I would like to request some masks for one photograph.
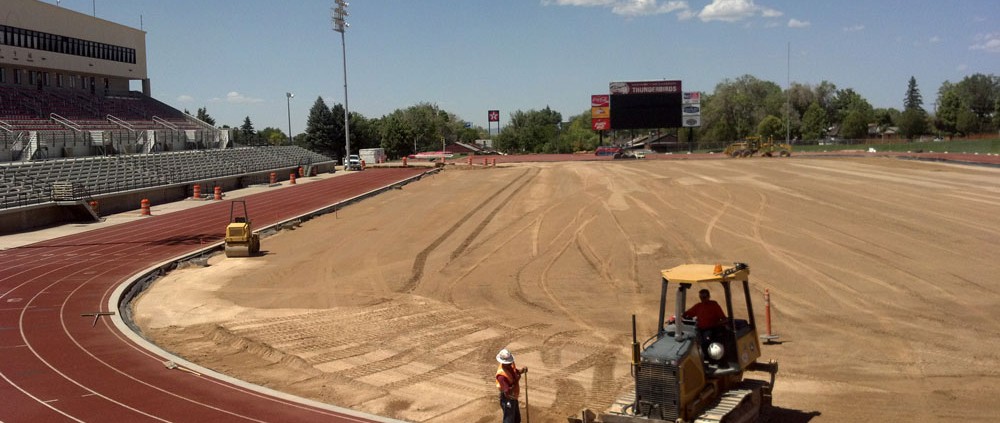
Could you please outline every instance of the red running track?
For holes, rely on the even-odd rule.
[[[109,317],[81,317],[83,313],[104,312],[119,300],[112,297],[117,288],[140,274],[184,256],[190,255],[220,242],[229,219],[229,200],[162,215],[154,215],[144,219],[11,249],[0,251],[0,422],[357,422],[390,421],[385,419],[274,393],[240,383],[166,368],[165,358],[144,348],[116,326]],[[375,169],[243,197],[255,229],[265,228],[422,175],[424,168]]]

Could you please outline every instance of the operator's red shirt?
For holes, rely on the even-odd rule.
[[[697,303],[684,313],[685,318],[697,318],[697,329],[710,329],[722,325],[726,322],[726,317],[720,305],[715,300],[710,300]]]

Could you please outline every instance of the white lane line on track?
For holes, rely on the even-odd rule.
[[[81,384],[53,366],[37,352],[26,338],[25,333],[24,320],[27,307],[25,307],[19,317],[20,334],[26,345],[35,357],[54,372],[69,381],[83,389],[92,393],[108,401],[119,405],[124,408],[160,421],[167,422],[168,421],[149,414],[133,408],[100,394],[93,390]],[[66,413],[51,406],[47,402],[42,402],[54,410],[77,421],[81,421]],[[39,297],[45,291],[42,291],[31,298],[25,306],[29,305]],[[63,280],[59,279],[47,286],[45,289],[49,289]],[[24,390],[17,386],[18,389],[27,394]],[[14,384],[8,378],[8,382],[12,385]]]
[[[206,380],[229,389],[262,399],[281,404],[353,421],[360,421],[400,422],[399,421],[326,404],[294,396],[260,386],[251,384],[231,378],[211,371],[213,377]],[[121,335],[134,335],[129,328],[116,318],[113,327],[106,320],[104,324],[107,330],[125,344],[151,358],[164,357],[174,357],[164,351],[156,349],[161,352],[155,355],[149,348],[155,346],[143,340],[129,337],[131,341],[124,339]],[[37,359],[65,379],[92,393],[84,395],[97,396],[131,410],[138,411],[108,398],[84,386],[53,367],[49,362],[45,361],[29,343],[22,347],[28,347]],[[138,382],[165,393],[193,402],[197,402],[137,379],[101,360],[85,349],[70,335],[70,339],[84,352],[107,367]],[[80,420],[47,404],[11,381],[7,376],[0,371],[0,376],[12,386],[37,402],[68,418],[79,422]],[[42,277],[71,265],[67,265],[47,272],[22,283],[0,294],[0,299],[5,297],[16,290],[28,284],[42,279]],[[21,313],[19,321],[21,336],[27,342],[24,330],[24,322],[25,312],[29,308],[35,308],[29,304],[34,301],[42,294],[50,292],[42,291],[34,295],[25,307],[21,309]],[[69,298],[76,290],[68,292],[60,311],[64,311]],[[66,326],[65,313],[61,314],[61,322],[64,332],[69,333]],[[117,303],[109,303],[109,307],[116,307]],[[44,288],[49,289],[61,280]],[[111,285],[109,291],[118,289]],[[57,256],[53,252],[47,256]],[[50,310],[53,308],[47,307],[42,310]],[[151,415],[154,419],[164,421]],[[105,299],[109,298],[106,291]],[[147,349],[144,351],[140,344]],[[117,287],[124,286],[127,282]]]
[[[166,351],[136,334],[123,321],[120,314],[116,314],[109,320],[101,320],[103,325],[124,344],[160,363],[166,359],[188,368],[196,370],[204,375],[204,380],[228,389],[260,399],[320,414],[358,422],[370,422],[403,423],[402,421],[320,402],[243,381],[198,365]],[[117,307],[119,300],[124,294],[125,289],[138,278],[177,260],[183,256],[178,256],[150,266],[116,285],[109,286],[103,295],[102,300],[109,309]],[[120,373],[122,371],[94,357],[97,361]],[[163,391],[167,394],[180,397],[177,393]],[[196,254],[200,251],[191,251],[184,256]],[[149,385],[155,389],[162,389]],[[145,384],[149,383],[138,381]]]
[[[97,357],[78,342],[66,325],[66,306],[70,298],[78,291],[82,289],[86,286],[94,279],[100,277],[100,275],[94,275],[93,277],[81,283],[73,290],[68,293],[64,300],[60,309],[60,324],[65,334],[80,350],[93,359],[110,369],[124,376],[141,384],[164,393],[200,406],[254,422],[266,423],[264,421],[213,406],[165,389],[142,380],[104,361]],[[128,408],[162,421],[167,421],[137,410],[117,401],[109,400]],[[106,266],[105,266],[106,271],[114,269]],[[106,322],[104,327],[109,328]],[[95,395],[104,396],[95,392]]]

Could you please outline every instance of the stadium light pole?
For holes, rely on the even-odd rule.
[[[294,97],[294,93],[286,92],[286,102],[288,109],[288,129],[289,127],[288,137],[289,145],[293,145],[292,130],[290,116],[290,99]]]
[[[350,153],[349,117],[348,100],[347,77],[345,32],[349,25],[345,20],[349,14],[346,9],[350,4],[342,0],[335,0],[336,7],[333,10],[333,15],[334,31],[341,33],[343,62],[344,88],[344,100],[345,150],[344,165],[348,164],[348,159]]]

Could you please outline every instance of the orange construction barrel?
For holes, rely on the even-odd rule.
[[[270,175],[270,184],[275,184],[276,182],[276,174],[275,172],[271,172]]]
[[[214,200],[221,200],[222,198],[222,190],[221,186],[215,186],[214,189]]]
[[[294,172],[289,174],[289,183],[292,184],[296,184],[296,175]]]
[[[193,198],[196,199],[200,199],[201,197],[201,189],[200,184],[194,184],[193,187]]]
[[[141,215],[146,216],[151,215],[150,206],[150,201],[147,199],[142,199],[140,203],[141,213]]]

